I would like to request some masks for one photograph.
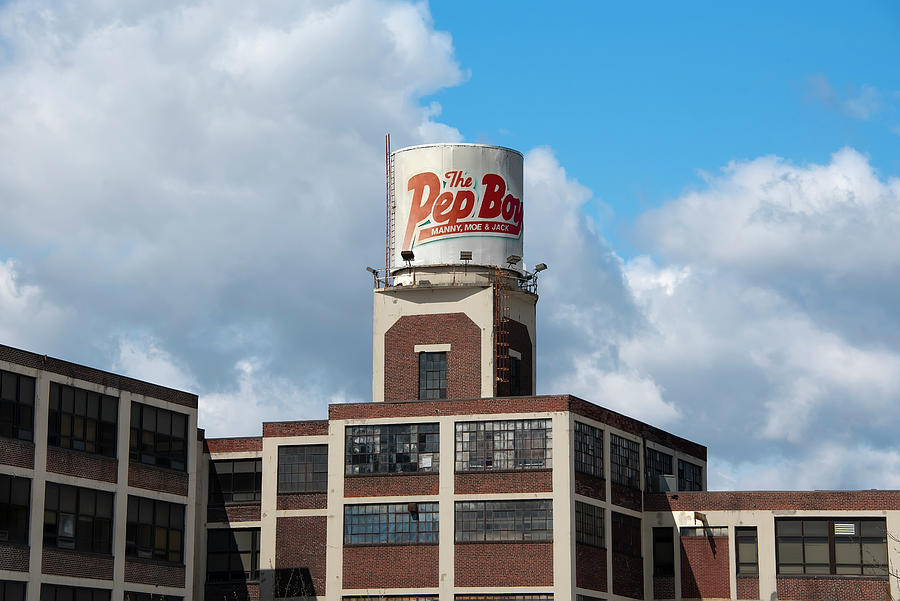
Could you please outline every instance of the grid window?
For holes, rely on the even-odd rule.
[[[212,529],[208,530],[207,555],[207,582],[236,582],[257,581],[259,577],[259,539],[260,529]]]
[[[30,479],[2,474],[0,474],[0,542],[8,542],[22,544],[28,544],[28,531],[30,491],[31,483]]]
[[[328,449],[327,445],[304,445],[300,446],[280,446],[278,450],[278,494],[326,492],[327,488],[327,474],[328,468],[327,461]]]
[[[68,449],[72,449],[112,457],[116,457],[116,438],[118,414],[118,398],[62,384],[50,382],[50,404],[48,426],[48,444]]]
[[[33,440],[33,427],[35,392],[35,379],[21,374],[0,370],[0,436],[29,440]]]
[[[603,520],[604,512],[603,508],[589,504],[575,501],[575,520],[576,542],[598,547],[605,548],[604,519]]]
[[[125,591],[123,598],[123,601],[183,601],[184,597],[171,595],[165,595],[158,593],[149,593],[143,592]]]
[[[184,516],[185,510],[184,505],[134,496],[128,496],[126,536],[126,555],[177,563],[183,563]]]
[[[657,527],[653,529],[653,575],[657,577],[669,577],[674,576],[674,536],[672,527]]]
[[[574,431],[575,470],[602,478],[604,474],[603,465],[603,430],[576,421]]]
[[[446,385],[447,357],[447,352],[420,352],[419,357],[419,399],[443,399],[447,398]]]
[[[439,424],[434,423],[426,424],[405,424],[354,426],[347,427],[345,433],[345,471],[347,475],[393,473],[437,472],[439,467]]]
[[[758,563],[758,555],[757,532],[756,527],[735,527],[736,568],[738,576],[756,576],[759,574]]]
[[[888,576],[887,560],[886,523],[884,518],[858,519],[786,519],[775,519],[777,574],[814,574]]]
[[[728,537],[728,527],[707,527],[682,527],[680,530],[680,538],[698,538],[721,537]]]
[[[254,502],[261,501],[262,475],[261,458],[256,458],[246,459],[222,460],[210,461],[209,474],[210,483],[209,490],[209,502],[218,504],[236,502]]]
[[[611,482],[638,489],[640,488],[640,456],[639,443],[611,433],[610,438],[610,444]]]
[[[532,501],[514,500],[508,501],[456,502],[455,518],[455,542],[511,541],[552,541],[552,500],[538,500]]]
[[[342,601],[438,601],[439,597],[438,595],[384,595],[370,596],[356,595],[348,596],[342,596]]]
[[[525,420],[461,422],[456,423],[456,472],[477,471],[516,471],[551,468],[552,454],[552,435],[550,419]]]
[[[344,505],[344,543],[350,545],[409,544],[438,544],[438,521],[439,515],[437,503],[414,503]]]
[[[44,533],[44,546],[107,554],[111,554],[111,543],[113,508],[113,494],[109,492],[47,482],[45,494]]]
[[[40,601],[110,601],[111,595],[111,591],[107,589],[100,589],[80,587],[46,584],[41,584]]]
[[[698,465],[679,459],[678,462],[678,487],[679,491],[703,491],[702,472],[702,467]]]
[[[0,580],[0,601],[25,601],[26,583],[21,581],[6,581]]]
[[[552,593],[541,593],[539,594],[459,594],[455,595],[455,601],[553,601],[554,597]]]
[[[647,447],[645,459],[647,476],[646,489],[651,492],[661,492],[660,480],[660,476],[673,474],[673,456],[669,454]]]
[[[130,449],[130,458],[141,463],[185,471],[186,464],[187,415],[139,403],[132,403],[131,410]]]
[[[612,542],[613,552],[634,557],[641,557],[641,522],[640,518],[635,517],[615,512],[611,512]]]

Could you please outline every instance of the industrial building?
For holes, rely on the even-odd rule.
[[[536,396],[536,285],[545,264],[529,268],[522,262],[524,231],[521,154],[505,148],[446,143],[387,152],[386,268],[374,270],[372,402],[329,405],[327,419],[262,423],[261,436],[205,439],[197,427],[197,396],[6,347],[0,353],[0,601],[89,601],[169,599],[239,600],[316,598],[331,601],[576,601],[643,599],[898,600],[900,553],[900,491],[708,492],[707,449],[698,444],[570,394]]]

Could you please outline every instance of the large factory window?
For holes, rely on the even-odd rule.
[[[457,502],[455,517],[455,542],[514,541],[552,541],[552,500],[513,500],[511,501],[471,501]]]
[[[646,488],[649,492],[661,492],[660,481],[660,476],[673,474],[673,456],[658,450],[647,447],[645,460],[646,464],[646,473],[647,477]]]
[[[576,542],[597,547],[605,548],[604,519],[604,509],[601,507],[576,501],[575,504],[575,522]]]
[[[46,483],[44,521],[44,545],[81,551],[106,554],[111,553],[111,545],[113,506],[113,493],[49,482]]]
[[[186,466],[187,415],[139,403],[131,403],[130,459],[138,462],[184,471]]]
[[[40,601],[110,601],[112,590],[48,584],[41,584],[40,597]]]
[[[419,399],[445,399],[447,395],[446,386],[447,356],[447,352],[419,352]]]
[[[550,468],[552,456],[552,441],[551,420],[547,419],[529,420],[487,421],[461,422],[456,423],[456,471],[515,471]]]
[[[438,543],[438,503],[412,503],[372,504],[344,505],[344,544],[351,545]]]
[[[0,370],[0,436],[29,440],[33,440],[33,425],[35,390],[35,378]]]
[[[48,427],[48,444],[64,448],[78,450],[110,457],[116,457],[116,439],[118,415],[118,398],[66,385],[50,382],[50,403]]]
[[[210,462],[209,481],[209,502],[217,504],[236,502],[250,502],[261,501],[262,475],[262,460],[258,458],[248,459],[216,460]]]
[[[758,554],[757,531],[756,527],[735,527],[736,568],[738,576],[755,576],[759,574],[758,563]]]
[[[5,601],[25,601],[26,597],[26,583],[22,581],[6,581],[0,580],[0,600]]]
[[[603,431],[598,428],[575,421],[574,434],[575,471],[588,474],[602,478],[604,474],[603,465]]]
[[[702,474],[702,467],[680,459],[678,461],[678,487],[679,491],[703,491]]]
[[[425,424],[401,424],[358,426],[347,426],[345,433],[345,471],[346,475],[394,473],[437,472],[439,467],[439,423],[427,423]]]
[[[255,581],[259,579],[259,569],[260,531],[258,527],[247,529],[212,529],[208,530],[207,551],[207,582],[238,582]]]
[[[818,519],[777,518],[775,522],[777,574],[820,574],[877,576],[888,577],[887,555],[886,523],[884,518],[856,519],[852,518]]]
[[[674,535],[672,527],[656,527],[652,529],[653,540],[653,575],[657,577],[667,577],[674,576]]]
[[[612,543],[612,551],[615,553],[635,557],[641,557],[641,522],[640,518],[635,517],[612,511],[611,513]]]
[[[278,450],[278,494],[326,492],[327,488],[327,475],[328,467],[327,463],[328,449],[327,445],[302,445],[300,446],[280,446]]]
[[[144,558],[151,558],[163,561],[181,563],[183,558],[184,518],[184,505],[134,496],[128,496],[126,535],[126,555]]]
[[[0,542],[6,542],[22,544],[27,544],[28,537],[29,506],[31,481],[26,478],[0,474]]]
[[[639,443],[611,433],[610,438],[610,447],[611,479],[612,483],[618,484],[638,489],[640,488],[640,452]]]

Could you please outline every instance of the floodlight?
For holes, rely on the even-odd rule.
[[[522,257],[517,255],[509,255],[506,260],[509,265],[517,264],[521,261]]]
[[[402,250],[401,253],[401,258],[405,261],[410,261],[414,260],[415,256],[413,251],[411,250]]]
[[[377,275],[378,271],[378,270],[367,265],[366,270],[374,275]]]
[[[459,258],[463,261],[468,261],[472,260],[472,251],[461,250]]]
[[[544,263],[540,263],[536,265],[534,269],[534,273],[537,273],[547,269],[549,267]]]

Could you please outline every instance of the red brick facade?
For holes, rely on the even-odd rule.
[[[581,495],[600,500],[606,500],[606,480],[592,475],[579,472],[575,472],[575,493]]]
[[[738,576],[736,580],[737,594],[737,600],[756,600],[760,598],[759,589],[759,581],[758,577]]]
[[[350,497],[427,495],[437,495],[439,490],[439,475],[435,473],[427,473],[423,474],[395,474],[375,476],[353,476],[344,478],[344,497]]]
[[[653,599],[675,599],[675,581],[673,576],[654,576],[653,581]]]
[[[261,510],[260,503],[249,503],[247,504],[221,505],[208,505],[207,510],[207,522],[235,522],[258,521],[261,519]]]
[[[617,553],[612,553],[613,589],[614,594],[637,599],[643,599],[643,558]]]
[[[0,464],[29,469],[34,469],[34,460],[35,448],[32,442],[10,438],[0,437]]]
[[[439,549],[438,545],[389,545],[385,546],[343,547],[343,588],[424,588],[437,587],[439,582],[439,568],[438,563]]]
[[[641,490],[618,484],[614,482],[611,485],[611,502],[616,505],[637,511],[642,511],[642,494]]]
[[[187,472],[178,471],[159,467],[130,462],[129,469],[128,486],[155,491],[160,491],[183,496],[188,496],[189,477]]]
[[[75,551],[51,548],[43,548],[42,553],[41,573],[46,574],[107,580],[113,580],[114,560],[112,555],[105,555],[79,552]]]
[[[329,417],[334,420],[357,419],[377,419],[401,417],[469,415],[483,415],[511,413],[563,412],[568,410],[570,399],[575,398],[568,396],[539,396],[524,398],[519,397],[507,398],[473,398],[458,400],[440,400],[430,401],[333,404],[329,406]]]
[[[277,504],[276,508],[279,510],[304,509],[327,508],[327,495],[324,493],[305,493],[303,494],[279,494],[277,497]]]
[[[30,548],[26,545],[21,545],[2,542],[0,545],[0,565],[3,569],[26,572],[29,570],[29,560]]]
[[[455,494],[480,494],[526,492],[552,492],[552,470],[535,470],[531,471],[511,472],[479,472],[455,473]]]
[[[327,420],[307,420],[305,421],[273,422],[263,422],[262,427],[263,437],[311,436],[316,435],[327,435],[328,431],[329,425]]]
[[[314,517],[286,517],[277,519],[276,530],[276,569],[293,569],[308,570],[312,590],[306,592],[308,596],[324,596],[326,589],[326,516],[316,516]]]
[[[209,584],[205,585],[205,593],[204,598],[208,601],[259,601],[259,584],[255,583],[234,583],[232,584]]]
[[[126,558],[125,563],[124,578],[125,582],[174,587],[185,587],[185,566],[160,564],[151,560],[132,558]]]
[[[384,401],[402,401],[418,399],[418,356],[414,349],[415,345],[432,344],[451,344],[451,349],[447,354],[446,388],[447,398],[472,398],[481,396],[481,330],[464,312],[443,314],[402,316],[385,334],[384,347]]]
[[[607,557],[606,550],[601,548],[583,544],[576,544],[576,586],[582,588],[603,592],[607,592]]]
[[[900,509],[900,491],[872,490],[858,491],[784,491],[780,492],[764,491],[740,492],[682,492],[671,494],[654,494],[645,496],[644,507],[646,511],[706,511],[723,510],[728,511],[751,510],[832,510],[879,511]]]
[[[778,576],[777,581],[777,597],[779,601],[800,601],[829,600],[834,599],[840,601],[891,601],[888,578],[878,579],[855,577],[790,577]]]
[[[681,586],[683,599],[714,598],[730,599],[729,545],[728,536],[724,537],[691,537],[681,538]]]
[[[48,472],[86,478],[113,483],[117,482],[118,461],[115,459],[88,453],[48,446],[46,468]]]
[[[455,587],[476,587],[489,586],[493,587],[532,586],[551,586],[553,582],[553,557],[552,542],[544,543],[468,543],[455,545]]]
[[[209,453],[242,452],[253,452],[262,451],[262,437],[235,437],[233,438],[220,438],[206,439],[204,442],[204,452]]]

